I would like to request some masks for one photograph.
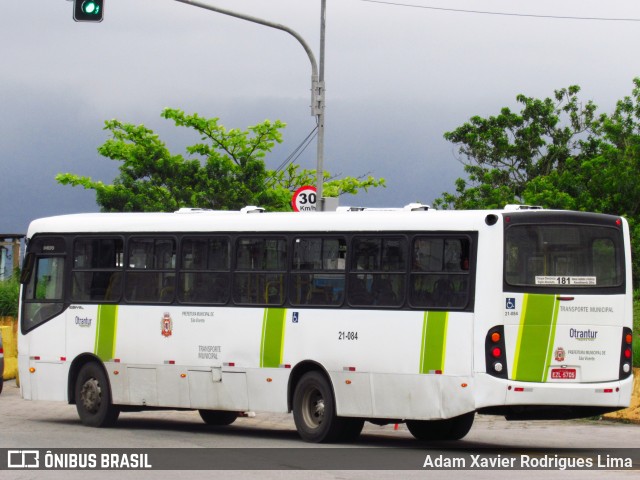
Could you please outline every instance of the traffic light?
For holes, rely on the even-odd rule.
[[[104,0],[74,0],[74,8],[73,17],[76,22],[86,21],[89,22],[101,22],[103,19],[103,6]]]

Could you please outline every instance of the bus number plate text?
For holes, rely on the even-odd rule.
[[[551,372],[551,378],[554,379],[558,379],[567,380],[576,379],[576,369],[552,369]]]
[[[358,340],[358,332],[356,331],[339,331],[338,334],[338,340]]]

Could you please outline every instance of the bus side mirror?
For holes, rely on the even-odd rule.
[[[20,277],[20,283],[24,285],[28,283],[30,280],[35,262],[35,253],[28,253],[24,260],[22,271]]]

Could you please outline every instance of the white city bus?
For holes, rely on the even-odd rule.
[[[30,226],[22,281],[19,358],[22,397],[32,400],[58,400],[75,404],[82,423],[98,427],[113,425],[120,412],[156,408],[195,409],[209,425],[229,425],[244,411],[292,412],[300,437],[311,442],[355,440],[367,420],[375,423],[404,422],[418,440],[460,439],[469,432],[476,412],[503,415],[510,419],[576,418],[619,409],[629,405],[632,387],[632,288],[628,223],[623,218],[607,215],[513,207],[497,211],[438,211],[415,205],[402,209],[299,213],[262,213],[249,207],[240,212],[179,211],[175,213],[106,213],[62,216],[35,220]]]

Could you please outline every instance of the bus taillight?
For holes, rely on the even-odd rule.
[[[488,374],[497,377],[507,379],[508,375],[505,350],[504,333],[504,326],[495,326],[488,331],[485,341],[485,348],[486,370]]]
[[[620,366],[619,379],[624,379],[630,376],[632,371],[632,356],[633,358],[632,349],[632,329],[624,327],[623,330],[621,351]]]

